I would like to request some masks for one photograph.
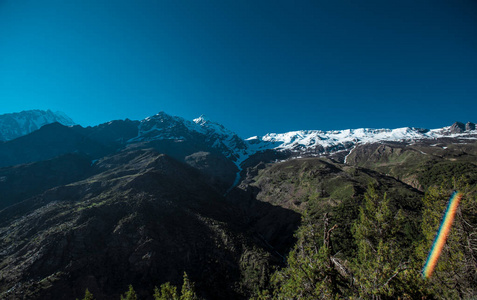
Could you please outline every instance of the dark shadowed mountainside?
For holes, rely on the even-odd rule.
[[[80,296],[87,287],[100,299],[117,299],[121,290],[133,283],[140,295],[148,296],[155,286],[167,281],[179,282],[185,270],[196,283],[198,291],[209,299],[240,298],[248,294],[253,287],[266,280],[269,266],[281,262],[280,257],[273,253],[254,230],[245,211],[228,202],[212,188],[198,171],[169,157],[150,150],[137,150],[104,158],[95,164],[98,174],[81,181],[55,188],[21,203],[0,211],[0,255],[1,263],[0,292],[4,299],[14,299],[25,296],[30,299],[73,299]],[[266,212],[271,215],[275,210],[274,226],[291,219],[297,224],[296,213],[279,208],[270,207]]]

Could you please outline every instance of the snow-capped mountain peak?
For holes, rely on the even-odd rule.
[[[159,141],[161,140],[180,141],[189,141],[196,145],[203,145],[204,149],[209,149],[209,151],[219,152],[236,164],[239,169],[241,164],[249,155],[245,141],[232,131],[220,124],[209,120],[203,115],[191,121],[178,117],[171,116],[163,112],[161,112],[153,116],[146,118],[140,122],[138,130],[138,136],[128,141],[129,143]]]
[[[452,125],[444,128],[431,130],[411,127],[407,127],[392,129],[377,129],[365,128],[325,131],[319,130],[304,130],[281,133],[270,133],[260,137],[256,136],[246,139],[241,139],[237,134],[218,123],[211,121],[204,115],[190,121],[181,118],[168,115],[163,112],[145,119],[140,123],[138,136],[129,142],[171,139],[179,140],[198,139],[212,149],[216,149],[230,159],[240,168],[242,163],[249,157],[256,153],[268,150],[279,151],[288,151],[318,155],[343,150],[349,150],[358,144],[391,141],[398,141],[428,139],[434,139],[442,137],[452,137],[473,134],[474,139],[477,134],[474,123]]]
[[[205,132],[200,126],[193,122],[186,120],[181,117],[168,115],[166,112],[159,112],[158,114],[146,118],[140,122],[138,129],[138,136],[130,140],[129,143],[140,142],[144,142],[156,140],[183,140],[191,137],[190,135],[198,132],[204,134]]]
[[[0,141],[6,141],[11,140],[30,133],[39,129],[45,125],[57,122],[67,126],[75,125],[74,121],[65,114],[61,112],[54,112],[50,110],[45,111],[43,110],[29,110],[16,113],[12,113],[0,115]]]
[[[398,141],[428,139],[432,139],[444,137],[456,137],[470,134],[472,133],[477,134],[476,128],[469,124],[466,128],[474,128],[474,129],[456,133],[452,131],[453,126],[430,130],[419,128],[407,127],[392,129],[376,129],[364,128],[340,130],[329,131],[311,130],[294,131],[280,134],[274,133],[269,133],[262,137],[253,137],[246,140],[250,147],[259,151],[269,149],[299,151],[317,149],[324,151],[328,149],[336,149],[337,145],[346,148],[349,146],[361,143],[370,143],[386,141]]]
[[[200,117],[193,119],[193,122],[199,125],[203,125],[207,123],[207,122],[211,122],[205,115],[201,115]]]
[[[235,133],[230,130],[226,128],[221,124],[212,121],[208,119],[205,115],[201,115],[200,117],[193,120],[193,122],[200,126],[207,131],[212,134],[220,136],[226,139],[230,139],[235,137],[236,135]]]

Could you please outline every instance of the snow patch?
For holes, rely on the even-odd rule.
[[[356,147],[358,145],[353,146],[353,147],[345,157],[344,159],[344,163],[347,164],[347,159],[348,157],[353,151]]]

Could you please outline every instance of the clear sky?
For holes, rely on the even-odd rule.
[[[455,121],[477,121],[477,0],[382,0],[370,1],[315,0],[309,1],[209,0],[77,0],[0,0],[0,114],[38,108],[63,111],[82,126],[96,125],[115,119],[142,119],[160,111],[192,119],[203,114],[245,137],[302,129],[393,128],[408,126],[434,128],[450,125]]]

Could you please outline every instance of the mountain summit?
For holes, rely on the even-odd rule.
[[[50,110],[45,111],[43,110],[30,110],[17,113],[12,113],[0,115],[0,141],[8,141],[30,133],[39,129],[45,125],[57,122],[67,126],[75,125],[74,121],[65,114],[61,112],[54,112]]]

